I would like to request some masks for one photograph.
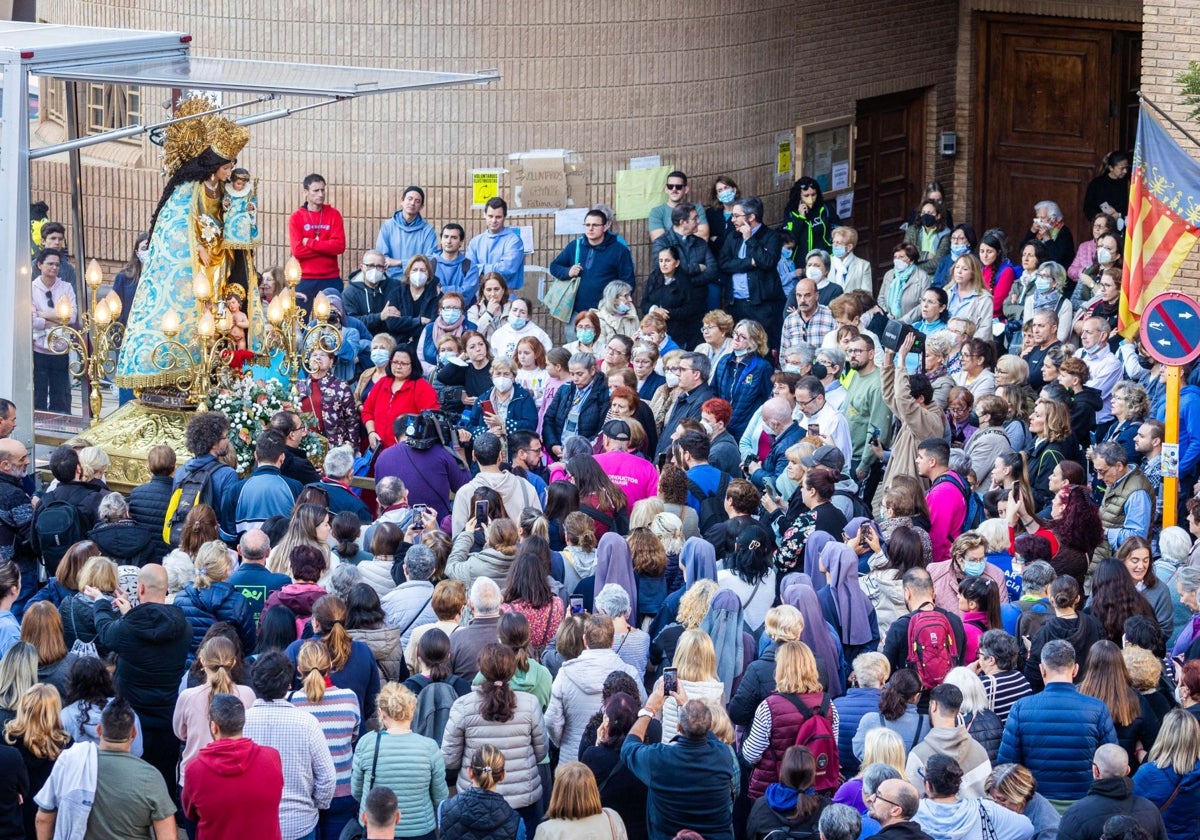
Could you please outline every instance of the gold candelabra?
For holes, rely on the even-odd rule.
[[[287,262],[284,273],[286,288],[280,291],[267,307],[267,324],[265,332],[262,353],[268,357],[279,351],[284,355],[279,369],[288,377],[292,392],[296,393],[299,376],[302,371],[314,373],[308,355],[315,350],[335,355],[342,344],[342,332],[328,321],[332,305],[328,297],[322,292],[317,294],[312,303],[312,323],[307,322],[303,308],[298,305],[296,289],[301,279],[302,271],[299,262],[293,257]]]
[[[72,376],[89,381],[89,395],[88,399],[92,426],[99,422],[102,408],[101,380],[115,372],[117,356],[124,338],[124,326],[119,320],[122,309],[121,298],[114,292],[99,298],[99,289],[103,282],[103,271],[97,260],[93,259],[86,268],[85,277],[89,298],[88,310],[80,314],[78,328],[70,325],[74,314],[68,297],[61,297],[54,311],[61,324],[51,329],[47,337],[47,346],[50,351],[59,355],[74,353],[69,369]]]
[[[174,374],[174,384],[199,411],[207,410],[214,383],[227,381],[231,374],[230,363],[238,346],[229,336],[234,324],[219,296],[219,291],[214,280],[215,272],[199,271],[193,281],[193,292],[200,314],[196,329],[199,357],[197,362],[194,347],[189,348],[177,339],[181,329],[180,315],[168,310],[160,327],[167,339],[155,346],[151,354],[151,362],[158,371],[169,376]],[[216,303],[216,315],[212,310],[212,303]]]

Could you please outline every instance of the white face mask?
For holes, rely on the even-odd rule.
[[[701,420],[701,424],[705,430],[707,434],[711,437],[714,433],[714,425],[710,422],[705,420]]]
[[[423,288],[428,279],[428,275],[422,271],[412,271],[409,276],[409,283],[415,288]]]
[[[807,266],[805,273],[806,278],[814,282],[820,282],[824,277],[822,270],[815,266]]]
[[[378,284],[383,279],[383,272],[378,269],[367,269],[364,273],[364,280],[369,284],[373,286]]]
[[[148,249],[140,249],[135,253],[137,253],[137,257],[140,263],[144,263],[148,257]]]
[[[669,372],[665,374],[666,383],[669,388],[674,388],[679,386],[679,376],[677,373]]]
[[[493,385],[496,391],[503,394],[511,391],[514,381],[510,376],[493,377]]]

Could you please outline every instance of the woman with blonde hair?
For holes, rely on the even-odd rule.
[[[573,761],[560,765],[557,770],[549,804],[543,821],[537,828],[534,840],[589,840],[603,838],[614,840],[628,840],[623,821],[616,811],[602,806],[597,780],[590,769],[583,762]]]
[[[717,659],[712,639],[702,629],[687,629],[679,638],[670,665],[677,669],[678,684],[682,688],[689,700],[711,700],[715,703],[724,703],[725,687],[718,675]],[[673,696],[666,696],[663,703],[661,715],[664,743],[673,743],[678,736],[679,704]],[[662,677],[656,683],[656,690],[661,689]]]
[[[204,671],[205,682],[201,685],[184,690],[177,700],[172,720],[173,731],[183,745],[178,776],[182,782],[186,766],[205,746],[213,741],[209,726],[209,709],[213,696],[220,694],[234,694],[247,709],[254,703],[255,693],[250,687],[235,683],[233,673],[237,664],[238,652],[233,642],[220,636],[210,637],[201,647],[197,657]]]
[[[660,674],[662,666],[672,664],[681,637],[686,631],[699,628],[708,613],[712,600],[721,589],[714,579],[702,579],[692,583],[679,601],[679,606],[675,621],[662,629],[651,641],[649,666]]]
[[[64,643],[68,649],[80,655],[107,655],[108,651],[98,642],[94,619],[94,599],[83,593],[85,588],[95,588],[104,596],[111,597],[119,587],[118,566],[110,559],[96,555],[86,561],[78,573],[77,582],[79,591],[63,601],[59,607]]]
[[[1040,510],[1050,505],[1053,500],[1049,485],[1051,475],[1061,461],[1079,461],[1083,458],[1071,428],[1069,408],[1062,402],[1042,398],[1037,400],[1029,421],[1029,431],[1034,437],[1034,443],[1027,462],[1030,482],[1034,496],[1035,509]]]
[[[961,318],[971,322],[976,326],[975,335],[987,341],[991,341],[991,329],[993,318],[993,300],[983,281],[983,267],[978,257],[972,254],[965,254],[955,261],[950,272],[948,313],[951,319]]]
[[[1164,717],[1157,737],[1146,760],[1133,775],[1133,794],[1149,799],[1160,811],[1170,840],[1183,840],[1195,837],[1200,820],[1200,720],[1182,709],[1174,709]]]
[[[531,693],[514,691],[510,683],[516,672],[517,656],[510,648],[498,643],[490,643],[481,650],[478,659],[483,681],[468,694],[458,699],[451,707],[442,740],[442,754],[447,771],[459,770],[457,787],[460,792],[468,791],[470,783],[466,770],[474,752],[485,744],[500,742],[506,744],[507,778],[497,790],[514,810],[520,813],[527,830],[536,824],[541,816],[543,794],[538,765],[548,754],[545,725],[539,700]]]
[[[356,816],[356,805],[351,793],[351,776],[354,739],[361,721],[361,714],[358,699],[352,690],[334,686],[328,680],[332,667],[329,651],[320,640],[308,640],[301,646],[297,662],[297,670],[301,685],[300,690],[291,692],[286,699],[293,705],[310,713],[320,726],[334,762],[336,777],[334,797],[329,807],[321,811],[318,823],[318,837],[338,837],[345,825]]]
[[[1003,734],[1004,722],[991,710],[987,694],[980,676],[969,668],[960,666],[952,669],[945,678],[945,682],[959,688],[963,698],[959,713],[969,735],[982,746],[987,753],[990,761],[995,762]]]
[[[253,650],[256,637],[253,606],[229,581],[233,568],[228,549],[219,539],[202,544],[195,557],[195,578],[174,598],[174,604],[182,610],[192,629],[192,641],[188,662],[194,657],[207,630],[218,621],[227,622],[237,630],[243,650]]]
[[[380,671],[370,648],[365,643],[352,639],[346,627],[347,608],[345,602],[333,595],[326,595],[314,602],[311,620],[312,630],[325,646],[330,656],[331,668],[329,678],[333,686],[351,689],[358,699],[363,721],[369,720],[375,713],[374,699],[380,687]],[[298,640],[287,647],[285,654],[296,665],[303,640]]]
[[[524,835],[524,827],[520,817],[496,790],[497,785],[503,781],[506,775],[504,754],[496,745],[484,744],[473,753],[466,772],[472,785],[441,804],[437,813],[441,840],[461,840],[468,837],[487,837],[496,840],[516,840]]]
[[[20,640],[34,646],[38,656],[38,682],[54,686],[61,696],[65,696],[68,670],[76,656],[65,646],[61,619],[57,610],[48,602],[38,602],[29,606],[22,619]]]
[[[799,641],[805,625],[803,616],[797,608],[786,603],[768,609],[764,622],[764,633],[769,642],[756,659],[748,665],[729,704],[729,714],[734,723],[747,728],[751,724],[756,710],[761,703],[776,687],[775,677],[777,652],[781,646],[789,642]]]
[[[985,783],[987,796],[998,805],[1016,813],[1025,815],[1034,826],[1033,840],[1051,840],[1057,835],[1061,820],[1060,812],[1047,799],[1037,792],[1037,781],[1029,770],[1020,764],[1008,763],[994,766]]]
[[[63,728],[60,719],[62,705],[58,691],[52,686],[37,684],[29,688],[21,697],[17,705],[15,718],[5,724],[3,743],[16,748],[25,765],[30,792],[42,790],[49,778],[56,760],[73,741]],[[34,824],[38,808],[31,792],[22,802],[22,813],[26,838],[39,836]]]
[[[363,734],[354,749],[350,785],[352,798],[360,803],[375,786],[389,787],[397,796],[401,811],[394,837],[434,838],[438,808],[448,797],[445,763],[435,740],[411,731],[418,700],[409,689],[397,683],[386,683],[378,692],[377,700],[381,729]]]
[[[742,746],[742,759],[753,768],[750,779],[748,796],[752,801],[762,797],[770,785],[779,781],[780,769],[786,749],[796,743],[797,734],[804,722],[814,715],[826,717],[832,731],[837,731],[838,712],[822,689],[815,659],[806,645],[798,640],[782,644],[777,653],[775,673],[776,689],[760,703],[754,714],[754,720]],[[838,768],[824,765],[818,772],[812,786],[818,793],[834,791],[838,786]]]
[[[29,643],[18,641],[0,658],[0,728],[15,717],[21,696],[37,682],[37,670],[38,662],[36,649]]]
[[[272,548],[267,564],[270,571],[282,574],[290,574],[289,562],[292,550],[297,546],[304,545],[313,547],[320,551],[325,560],[325,572],[330,571],[330,547],[328,541],[332,532],[330,512],[327,507],[311,504],[299,504],[293,514],[283,538]]]
[[[84,484],[93,483],[100,486],[106,486],[105,479],[106,472],[110,465],[109,455],[99,446],[88,446],[79,451],[80,479]]]

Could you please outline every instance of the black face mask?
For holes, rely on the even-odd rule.
[[[921,223],[924,227],[933,227],[936,223],[936,215],[926,213],[922,215],[920,219]]]

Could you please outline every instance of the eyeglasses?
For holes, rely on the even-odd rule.
[[[667,373],[673,373],[677,374],[680,372],[681,368],[677,366],[673,367],[669,367],[665,368]]]
[[[668,183],[665,187],[669,190],[682,190],[686,188],[686,185],[682,184],[676,184]]]
[[[871,793],[864,796],[864,802],[878,800],[886,803],[895,807],[903,807],[898,803],[884,797],[877,793]]]
[[[746,214],[742,213],[731,213],[731,219],[746,218]]]
[[[739,339],[744,341],[748,341],[749,339],[747,334],[743,332],[736,332],[732,335],[734,339]]]
[[[386,269],[387,265],[380,263],[376,263],[368,264],[364,263],[363,267],[367,269],[379,269],[381,270]]]
[[[797,404],[802,408],[806,408],[810,405],[817,401],[818,396],[813,396],[808,399],[802,401],[797,396]]]

